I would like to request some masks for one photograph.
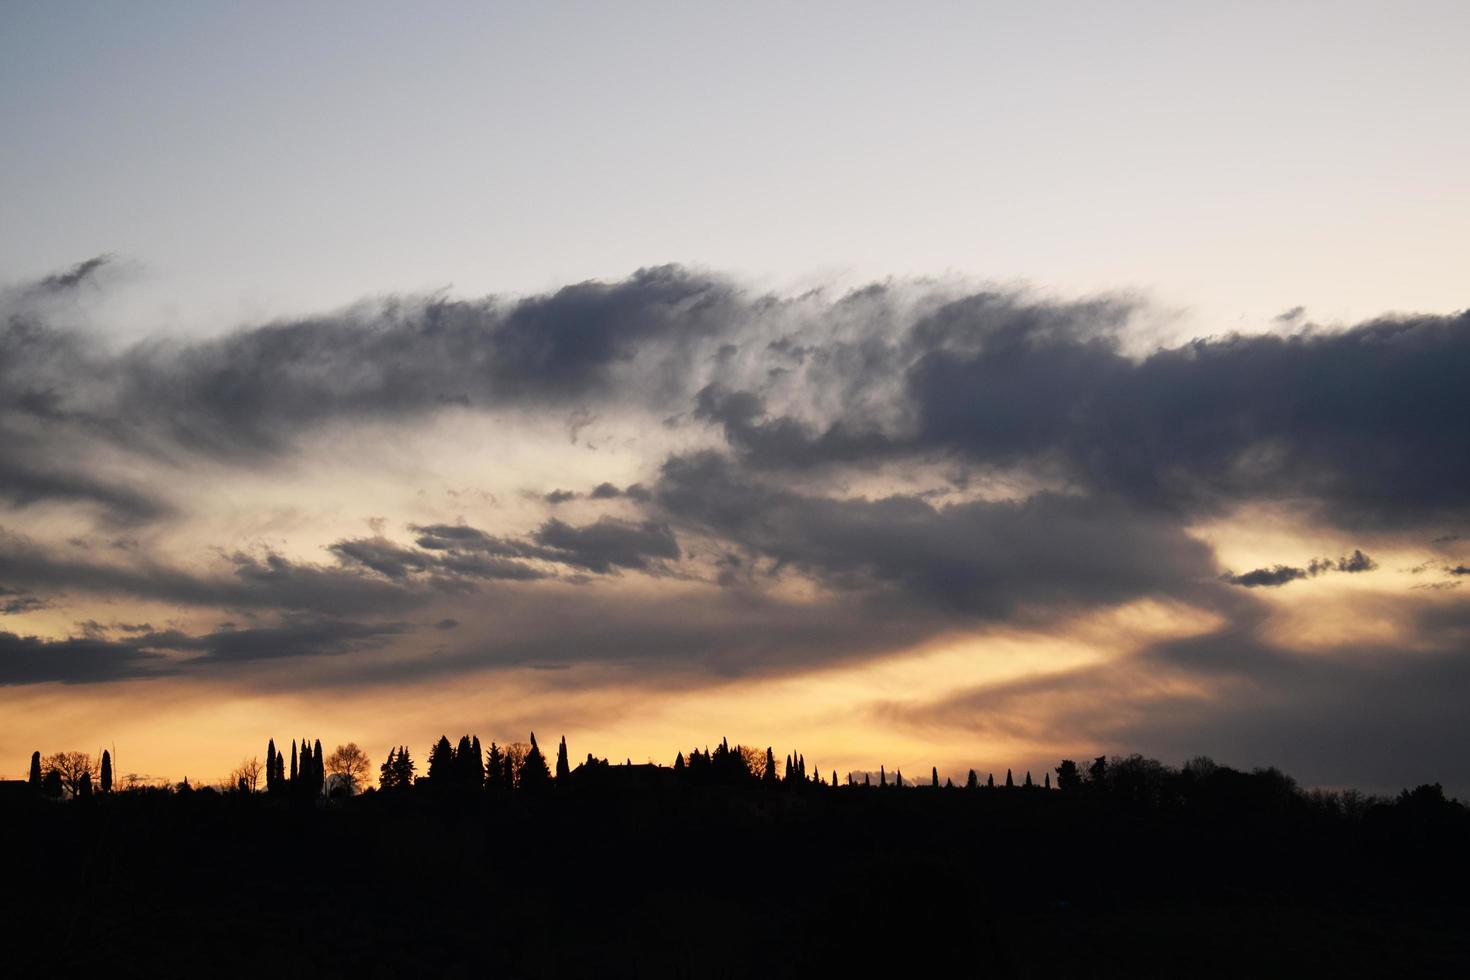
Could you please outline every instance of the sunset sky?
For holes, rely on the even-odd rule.
[[[32,751],[116,749],[119,772],[210,782],[275,740],[357,741],[377,760],[403,742],[421,759],[439,734],[568,742],[572,753],[658,761],[721,738],[803,755],[821,771],[1045,772],[1061,759],[1138,751],[1176,764],[1201,753],[1240,767],[1277,765],[1306,784],[1390,791],[1428,781],[1470,794],[1470,418],[1468,8],[1464,3],[787,5],[290,5],[19,3],[0,12],[0,777],[21,775]]]

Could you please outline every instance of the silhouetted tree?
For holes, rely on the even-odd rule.
[[[1043,788],[1047,790],[1051,790],[1050,776],[1050,772],[1044,772],[1044,783]]]
[[[1057,786],[1059,790],[1066,792],[1073,791],[1080,787],[1082,780],[1080,771],[1075,762],[1069,759],[1064,759],[1056,769],[1058,777]]]
[[[560,740],[557,756],[555,775],[558,784],[564,785],[570,774],[567,746],[564,734]]]
[[[901,772],[901,768],[900,770],[896,770],[894,784],[895,788],[902,788],[904,784]]]
[[[966,784],[966,789],[978,789],[978,779],[976,771],[970,768],[967,779]]]
[[[935,767],[931,767],[931,788],[939,788],[939,783],[937,771],[937,766]]]
[[[489,791],[498,792],[508,789],[505,773],[505,761],[502,751],[493,740],[490,747],[486,753],[486,775],[485,788]]]
[[[53,769],[47,769],[42,781],[42,790],[45,795],[52,798],[61,798],[64,793],[63,777],[59,770]]]
[[[1033,783],[1029,769],[1025,774],[1023,784],[1024,788],[1033,788]]]
[[[1014,788],[1014,782],[1011,770],[1008,768],[1006,773],[1005,784],[1005,788]]]
[[[871,787],[870,778],[870,774],[866,772],[864,774],[864,787]]]
[[[297,782],[299,773],[298,768],[297,742],[293,739],[291,752],[289,780],[293,785]]]
[[[880,780],[879,787],[887,787],[886,770],[880,763]]]
[[[266,775],[267,791],[272,792],[276,790],[276,753],[273,738],[269,738],[268,743],[266,762]]]
[[[440,739],[432,746],[429,757],[427,775],[430,783],[441,788],[447,787],[453,782],[454,764],[454,749],[446,736],[441,735]]]
[[[44,762],[44,770],[57,772],[65,789],[75,796],[79,793],[83,776],[87,777],[89,788],[94,764],[88,753],[64,751],[48,756]]]
[[[776,785],[778,781],[778,775],[772,747],[768,746],[765,756],[764,768],[762,774],[762,781],[768,785]]]
[[[398,789],[396,761],[397,751],[396,747],[391,747],[387,757],[380,767],[379,784],[379,790],[386,792]]]
[[[395,785],[402,790],[407,790],[412,788],[415,778],[415,764],[406,745],[400,745],[395,763]]]
[[[995,785],[994,780],[993,773],[988,773],[987,778],[986,787],[993,789]]]
[[[37,789],[41,788],[42,778],[41,755],[39,751],[34,751],[31,758],[28,780],[29,785]]]
[[[1108,770],[1108,764],[1105,756],[1097,757],[1089,768],[1089,781],[1100,787],[1104,786],[1107,782]]]
[[[76,793],[77,797],[89,797],[92,792],[92,781],[90,771],[84,771],[79,778]]]
[[[483,761],[477,736],[462,735],[455,750],[454,757],[454,770],[456,783],[462,790],[477,792],[483,787],[484,779]]]
[[[832,781],[831,786],[835,788],[838,786],[838,780],[837,771],[834,769],[832,773]]]
[[[952,779],[946,776],[945,787],[947,789],[952,789],[953,787]]]
[[[370,762],[368,756],[353,741],[342,745],[337,746],[332,754],[324,761],[325,769],[338,778],[337,787],[344,789],[348,795],[365,787],[370,770]]]
[[[673,769],[677,772],[682,772],[685,768],[685,763],[682,751],[676,753],[676,757],[673,764]]]
[[[100,765],[100,788],[102,793],[111,793],[113,785],[113,777],[111,757],[109,750],[103,750]]]
[[[530,747],[523,759],[517,777],[517,787],[534,792],[545,788],[550,780],[550,771],[532,732],[530,736]]]

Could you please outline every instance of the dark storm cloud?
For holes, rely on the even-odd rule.
[[[677,539],[669,525],[653,521],[633,522],[605,516],[590,524],[575,526],[556,519],[548,520],[525,539],[497,536],[463,525],[433,525],[412,527],[420,548],[449,553],[432,561],[442,566],[453,569],[487,557],[499,559],[532,559],[559,564],[600,574],[609,574],[621,569],[656,573],[664,571],[664,563],[681,558]]]
[[[579,495],[575,492],[562,489],[556,489],[545,494],[543,498],[545,502],[554,506],[563,503],[577,499]]]
[[[1232,584],[1248,587],[1279,587],[1296,580],[1308,577],[1307,571],[1303,568],[1281,565],[1258,569],[1239,575],[1227,575],[1224,579]]]
[[[175,631],[145,634],[128,639],[129,644],[146,649],[186,651],[201,655],[181,663],[191,668],[208,664],[340,654],[372,646],[384,639],[408,632],[411,627],[404,623],[365,623],[326,619],[309,616],[288,616],[278,625],[237,629],[222,629],[202,635],[191,635]]]
[[[151,600],[187,606],[250,610],[300,610],[335,616],[376,614],[421,606],[441,595],[432,584],[393,582],[349,568],[295,562],[271,552],[263,555],[236,553],[224,557],[221,571],[199,571],[144,559],[112,563],[40,546],[25,538],[0,531],[0,578],[15,587],[43,596],[58,593]]]
[[[409,631],[408,623],[369,624],[288,614],[276,625],[240,629],[226,628],[203,634],[191,634],[176,630],[139,632],[120,629],[125,635],[117,640],[107,637],[111,630],[94,623],[81,624],[83,635],[52,641],[0,631],[0,686],[57,682],[76,684],[171,675],[241,662],[341,654],[377,647],[385,640]]]
[[[1278,564],[1268,568],[1261,568],[1240,575],[1226,574],[1223,579],[1232,584],[1247,587],[1278,587],[1297,580],[1315,577],[1329,572],[1360,573],[1374,570],[1378,567],[1376,562],[1362,551],[1355,549],[1351,555],[1337,558],[1313,559],[1305,568]]]
[[[71,684],[110,681],[155,674],[166,661],[161,656],[140,650],[131,645],[83,637],[52,641],[0,631],[0,686],[56,682]]]
[[[710,337],[731,328],[740,310],[738,294],[727,284],[674,267],[646,269],[616,283],[589,282],[518,301],[396,301],[331,317],[282,323],[241,332],[219,340],[186,344],[147,343],[130,351],[119,361],[124,383],[118,395],[129,418],[143,428],[160,428],[184,446],[224,456],[282,450],[300,426],[340,419],[403,418],[421,415],[452,403],[479,408],[507,405],[552,407],[571,400],[657,398],[677,391],[695,349]],[[634,368],[639,371],[638,395],[616,386],[620,373]]]
[[[427,571],[431,566],[432,556],[396,545],[381,536],[374,538],[343,540],[330,545],[329,549],[345,564],[357,564],[377,572],[391,579],[400,580],[407,578],[410,574]]]
[[[0,450],[0,494],[21,505],[47,499],[92,501],[122,521],[166,517],[144,492],[108,479],[83,461],[88,444],[166,456],[193,449],[228,461],[285,452],[303,430],[333,422],[412,419],[453,406],[544,411],[567,423],[572,440],[606,408],[637,407],[714,424],[748,465],[768,472],[926,457],[981,469],[1016,466],[1085,491],[1192,516],[1259,500],[1315,505],[1321,518],[1340,525],[1402,526],[1470,516],[1470,429],[1459,424],[1470,367],[1470,318],[1465,314],[1384,319],[1341,331],[1208,338],[1135,358],[1123,352],[1121,338],[1137,305],[1113,299],[1063,303],[1013,291],[982,290],[960,297],[926,285],[877,285],[831,300],[818,293],[792,298],[750,295],[723,279],[668,266],[516,300],[389,300],[324,317],[287,321],[203,341],[153,341],[113,354],[87,337],[47,327],[44,317],[11,295],[0,345],[0,404],[13,410],[1,425],[12,446]],[[47,282],[82,282],[99,266],[86,263]]]
[[[893,334],[889,344],[844,362],[850,369],[840,384],[825,377],[821,364],[845,350],[830,344],[805,350],[799,381],[840,396],[824,418],[801,418],[769,409],[770,397],[751,387],[710,384],[695,399],[695,416],[716,423],[748,464],[764,469],[800,469],[823,464],[866,464],[891,458],[941,456],[985,467],[1021,466],[1140,504],[1195,514],[1245,502],[1280,501],[1315,504],[1322,519],[1345,525],[1403,526],[1470,513],[1470,429],[1459,422],[1464,409],[1463,379],[1470,375],[1470,315],[1387,319],[1342,331],[1211,338],[1131,359],[1121,351],[1118,328],[1127,311],[1116,304],[1028,304],[1015,297],[979,294],[949,304]]]
[[[1020,501],[982,501],[936,506],[914,495],[894,495],[878,499],[842,499],[798,493],[748,477],[731,460],[712,453],[672,458],[666,463],[655,495],[660,506],[680,521],[769,562],[772,570],[792,567],[840,590],[894,589],[918,600],[969,616],[999,618],[1042,607],[1088,607],[1157,594],[1195,597],[1203,601],[1214,593],[1211,550],[1173,524],[1102,499],[1042,493]]]
[[[60,292],[76,288],[90,278],[111,261],[112,257],[104,254],[80,262],[67,271],[46,276],[37,283],[39,290],[53,292]]]
[[[36,611],[47,608],[49,603],[39,597],[15,590],[0,586],[0,615],[17,615]]]

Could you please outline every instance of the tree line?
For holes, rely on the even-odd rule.
[[[377,769],[377,787],[370,786],[372,765],[366,753],[352,741],[325,752],[320,739],[292,739],[288,753],[269,738],[263,765],[256,757],[243,761],[222,784],[195,788],[187,779],[166,788],[173,791],[210,790],[301,800],[342,799],[368,792],[393,796],[411,793],[458,797],[480,794],[496,797],[561,789],[720,787],[756,789],[851,788],[885,790],[920,788],[958,792],[1002,790],[1053,792],[1069,797],[1107,797],[1111,802],[1169,810],[1196,799],[1202,787],[1229,786],[1229,794],[1256,799],[1297,797],[1350,816],[1390,801],[1351,790],[1302,792],[1291,778],[1272,768],[1243,773],[1199,756],[1178,769],[1140,755],[1097,757],[1084,765],[1066,758],[1037,782],[1029,770],[1018,779],[1009,768],[998,786],[995,775],[970,769],[961,788],[932,767],[927,780],[911,780],[880,765],[877,774],[849,772],[842,780],[834,769],[828,778],[800,752],[787,753],[779,763],[772,746],[763,751],[722,740],[717,746],[677,751],[671,764],[615,765],[590,753],[573,768],[564,735],[557,746],[554,763],[548,763],[533,732],[527,741],[483,746],[478,735],[462,734],[455,743],[443,734],[429,748],[422,773],[408,745],[393,746]],[[76,798],[151,787],[132,773],[116,784],[111,752],[104,750],[97,759],[85,752],[65,751],[43,756],[38,750],[31,755],[27,784],[36,794],[54,799]],[[1403,791],[1398,804],[1461,806],[1447,799],[1438,783]]]

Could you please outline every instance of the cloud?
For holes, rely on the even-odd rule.
[[[666,462],[655,492],[657,502],[670,517],[769,565],[771,573],[789,568],[814,576],[829,588],[845,592],[896,590],[924,604],[942,607],[962,616],[996,619],[1042,609],[1082,608],[1126,601],[1145,595],[1171,595],[1213,602],[1211,550],[1167,521],[1108,500],[1043,493],[1022,500],[977,501],[936,506],[917,496],[896,494],[876,499],[843,499],[799,493],[749,477],[731,460],[713,452],[675,457]]]
[[[110,629],[94,622],[80,624],[84,635],[54,641],[0,631],[0,685],[8,686],[54,682],[76,684],[177,675],[236,663],[342,654],[375,648],[387,639],[408,632],[409,624],[348,622],[311,616],[286,616],[276,625],[241,629],[225,628],[202,634],[190,634],[178,630],[141,632],[125,629],[123,639],[108,639]],[[167,653],[184,653],[184,658],[170,657]]]
[[[83,637],[52,641],[0,631],[0,684],[5,686],[51,682],[59,682],[71,684],[119,680],[156,674],[165,660],[161,656],[140,650],[131,645]]]
[[[37,289],[47,292],[62,292],[74,289],[95,276],[97,272],[112,261],[112,256],[104,254],[80,262],[67,271],[46,276],[38,282]]]
[[[94,596],[105,599],[123,597],[195,607],[265,611],[278,610],[308,611],[333,616],[382,614],[423,606],[443,596],[434,583],[394,582],[347,567],[295,562],[274,553],[255,554],[236,552],[223,557],[212,571],[201,571],[160,562],[147,557],[114,562],[72,556],[0,529],[0,578],[30,593]]]
[[[544,547],[555,560],[599,574],[606,574],[618,568],[642,571],[658,571],[664,561],[677,560],[680,556],[678,541],[669,526],[654,521],[630,522],[604,516],[592,524],[576,527],[554,519],[546,522],[533,535],[535,541]]]
[[[1398,646],[1347,645],[1328,655],[1287,651],[1262,639],[1253,627],[1233,624],[1201,636],[1163,642],[1107,663],[974,687],[929,703],[888,702],[875,709],[882,718],[900,724],[994,738],[1031,740],[1065,756],[1141,752],[1177,763],[1201,753],[1241,767],[1278,765],[1310,785],[1353,785],[1388,793],[1419,782],[1442,781],[1454,792],[1470,792],[1470,764],[1459,748],[1470,733],[1463,703],[1470,686],[1470,633],[1461,622],[1458,631],[1431,631],[1438,638],[1429,649],[1410,652]]]
[[[143,634],[128,640],[129,644],[146,649],[197,652],[202,656],[182,662],[183,667],[195,668],[209,664],[340,654],[373,647],[385,638],[401,635],[412,627],[404,623],[362,623],[307,616],[287,616],[278,625],[237,629],[222,629],[200,635],[190,635],[175,631]]]
[[[1302,568],[1280,565],[1269,568],[1261,568],[1239,575],[1226,575],[1224,579],[1232,584],[1248,587],[1279,587],[1296,580],[1308,577],[1308,572]]]
[[[48,608],[49,603],[39,597],[15,590],[0,586],[0,615],[15,615],[32,612]]]
[[[1279,587],[1296,580],[1315,577],[1329,572],[1359,573],[1375,570],[1378,566],[1375,560],[1356,548],[1351,555],[1337,558],[1312,559],[1305,568],[1278,564],[1268,568],[1261,568],[1239,575],[1227,573],[1221,578],[1232,584],[1247,587]]]

